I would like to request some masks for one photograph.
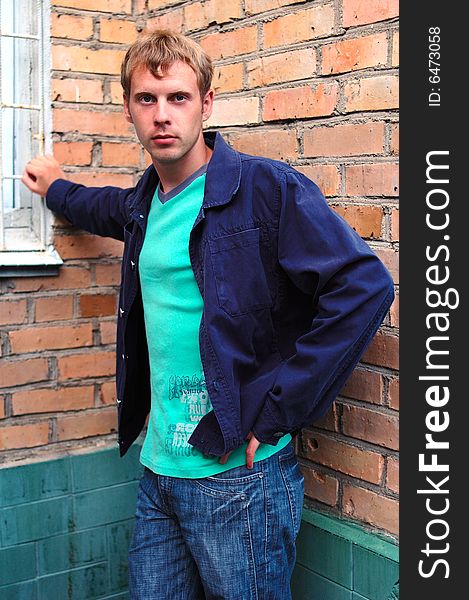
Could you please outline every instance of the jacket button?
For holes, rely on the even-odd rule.
[[[219,391],[219,385],[217,380],[214,380],[212,383],[215,390],[218,391]]]
[[[116,399],[116,403],[119,404],[123,401],[117,398]]]
[[[131,260],[130,262],[131,264],[131,269],[134,270],[135,268],[135,262]]]
[[[121,308],[119,308],[119,316],[122,317],[124,313],[124,310]]]
[[[275,437],[281,437],[285,434],[283,432],[279,431],[280,432],[276,432],[272,435]]]

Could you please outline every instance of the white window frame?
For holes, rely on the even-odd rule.
[[[51,274],[57,273],[57,267],[63,262],[52,244],[52,213],[47,208],[44,200],[34,197],[29,208],[15,208],[9,205],[18,200],[19,193],[4,193],[6,187],[15,190],[15,182],[21,179],[22,173],[14,172],[14,159],[9,157],[3,160],[2,153],[9,145],[1,141],[3,124],[9,129],[6,135],[12,135],[11,143],[12,155],[18,156],[21,148],[31,148],[33,154],[37,148],[40,153],[52,154],[50,84],[51,75],[50,52],[50,0],[33,0],[36,4],[37,26],[33,28],[34,34],[13,31],[8,22],[0,32],[0,38],[20,40],[31,40],[32,53],[37,43],[37,52],[33,56],[34,61],[23,63],[19,54],[13,57],[19,61],[15,65],[9,56],[5,59],[0,48],[0,276]],[[15,89],[12,103],[5,93],[2,98],[2,79],[10,81],[10,76],[13,82],[12,87],[27,86],[35,92],[38,104],[28,104]],[[21,125],[15,128],[21,132],[15,137],[13,122],[18,123],[23,115],[29,114],[21,111],[38,111],[38,131],[21,131]],[[30,71],[37,67],[37,91],[34,87],[33,78],[26,80],[24,69],[19,68],[18,84],[15,80],[15,69],[19,66],[27,65]],[[15,10],[16,2],[12,0],[0,0],[0,9]],[[8,15],[2,19],[0,13],[0,22],[9,21]],[[7,70],[3,78],[1,71],[5,66]],[[33,151],[33,139],[37,147]]]

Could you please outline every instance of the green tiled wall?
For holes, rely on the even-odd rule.
[[[132,531],[137,488],[142,469],[138,459],[141,447],[135,444],[121,460],[116,449],[110,449],[0,470],[0,599],[5,600],[127,600],[127,551]],[[398,598],[398,570],[396,546],[353,525],[306,509],[298,541],[297,563],[292,582],[293,600],[394,600]]]

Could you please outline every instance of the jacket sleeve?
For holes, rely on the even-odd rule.
[[[97,235],[114,238],[123,241],[124,237],[123,228],[129,220],[129,197],[135,188],[123,189],[111,186],[103,187],[87,187],[60,179],[52,183],[47,193],[46,202],[49,209],[64,216],[75,226]]]
[[[296,340],[295,353],[283,362],[278,371],[274,385],[268,393],[264,406],[251,431],[259,441],[275,445],[284,433],[293,433],[310,424],[327,412],[383,320],[394,298],[393,282],[386,268],[370,248],[350,226],[330,208],[316,185],[299,172],[288,171],[282,184],[279,224],[278,261],[290,280],[304,293],[310,295],[316,313],[310,329]]]

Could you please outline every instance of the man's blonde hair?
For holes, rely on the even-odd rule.
[[[121,83],[125,96],[130,97],[131,79],[132,75],[136,68],[142,67],[146,68],[156,77],[161,77],[171,66],[175,61],[181,61],[189,65],[195,72],[201,97],[203,99],[210,88],[213,75],[213,68],[211,60],[201,46],[188,37],[171,30],[155,30],[149,33],[141,35],[130,47],[127,51],[121,67]]]

